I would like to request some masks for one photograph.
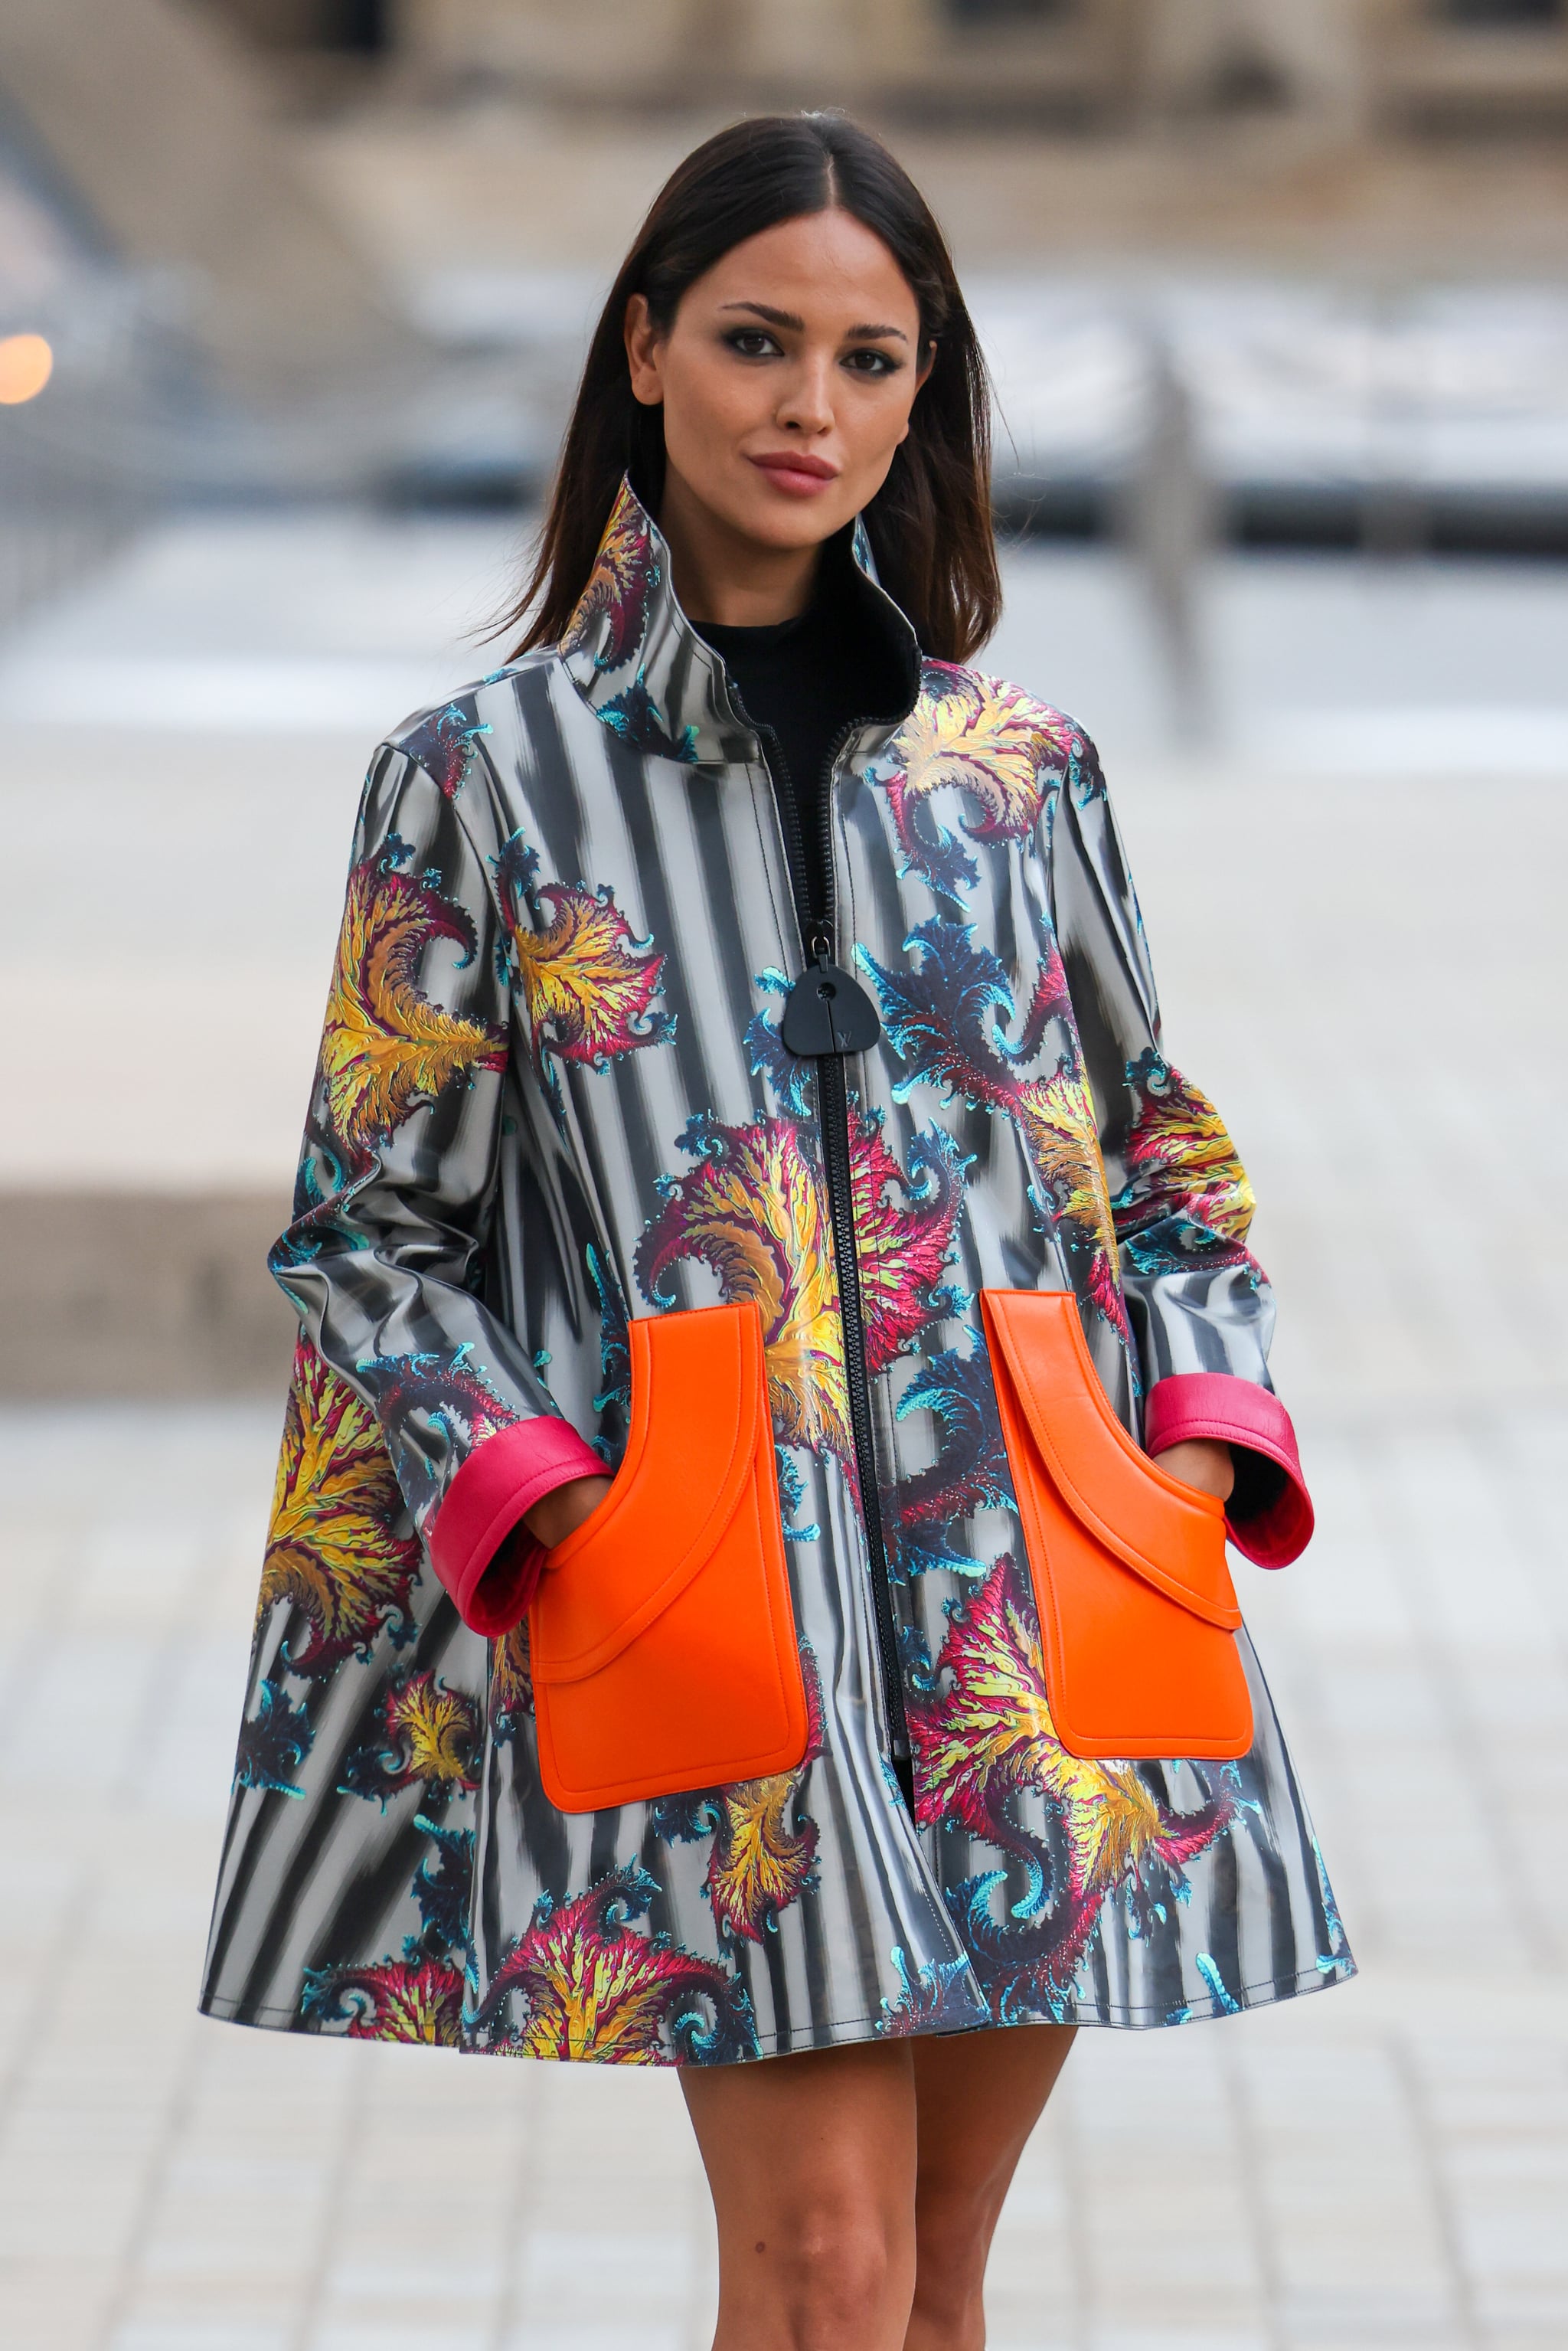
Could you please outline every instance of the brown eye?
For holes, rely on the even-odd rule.
[[[901,363],[892,355],[868,347],[858,350],[847,355],[843,365],[851,371],[873,377],[883,376],[897,371]]]
[[[742,357],[759,358],[778,355],[779,348],[772,337],[760,329],[739,329],[731,331],[725,338],[727,346]]]

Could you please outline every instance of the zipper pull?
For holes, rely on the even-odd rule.
[[[876,1006],[853,976],[831,959],[831,943],[825,934],[817,931],[810,942],[814,962],[792,987],[785,1001],[780,1029],[781,1040],[789,1053],[804,1058],[864,1052],[878,1041],[883,1030]]]

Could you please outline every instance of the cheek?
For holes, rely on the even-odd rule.
[[[869,496],[882,482],[904,436],[914,403],[901,381],[893,385],[852,386],[851,396],[841,402],[839,422],[848,465],[869,483],[862,495]]]
[[[692,465],[709,471],[724,464],[737,440],[769,413],[761,377],[716,360],[702,350],[674,356],[665,374],[664,435],[671,456],[690,477]]]

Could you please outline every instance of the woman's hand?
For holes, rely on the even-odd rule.
[[[1160,1468],[1176,1479],[1224,1502],[1229,1499],[1235,1483],[1235,1471],[1230,1447],[1225,1441],[1208,1438],[1194,1438],[1176,1443],[1155,1457]]]
[[[578,1530],[610,1491],[612,1481],[608,1476],[589,1476],[570,1480],[554,1488],[525,1514],[524,1522],[532,1536],[547,1548],[552,1548]]]

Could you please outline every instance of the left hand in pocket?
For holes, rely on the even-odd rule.
[[[1155,1457],[1158,1466],[1165,1473],[1223,1502],[1229,1499],[1235,1483],[1234,1465],[1229,1446],[1220,1439],[1193,1438],[1176,1443]]]

